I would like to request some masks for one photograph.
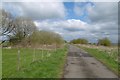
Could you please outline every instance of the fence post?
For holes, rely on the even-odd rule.
[[[34,47],[33,58],[33,63],[35,60],[35,49]]]
[[[42,61],[43,59],[43,49],[42,51]]]
[[[18,50],[18,56],[17,65],[17,69],[19,72],[20,68],[20,50]]]

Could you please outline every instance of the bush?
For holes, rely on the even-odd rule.
[[[111,41],[107,38],[102,38],[104,39],[99,39],[98,41],[98,45],[109,46],[111,46]]]
[[[55,44],[57,45],[55,46],[60,45],[64,43],[64,41],[60,35],[56,33],[48,31],[35,31],[37,32],[33,32],[31,36],[30,34],[30,36],[26,38],[25,42],[27,42],[27,44],[34,45],[50,45]]]
[[[86,39],[82,39],[78,38],[80,39],[75,39],[71,41],[70,42],[70,43],[77,44],[88,44],[88,41]]]

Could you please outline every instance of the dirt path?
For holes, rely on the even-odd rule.
[[[95,58],[84,52],[77,47],[70,45],[69,44],[69,49],[68,53],[67,62],[64,73],[64,78],[117,78],[117,76],[103,65],[103,64],[96,60]]]

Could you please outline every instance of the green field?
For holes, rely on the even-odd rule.
[[[0,46],[0,80],[2,77],[2,48]]]
[[[85,47],[79,47],[81,48],[88,52],[89,53],[94,57],[104,64],[105,65],[114,72],[118,75],[119,74],[120,76],[120,70],[119,72],[120,69],[119,68],[118,61],[114,61],[118,58],[118,52],[117,51],[115,52],[114,50],[114,54],[111,50],[112,55],[113,54],[111,57],[107,51],[103,51],[98,49]],[[115,58],[116,58],[116,59],[115,60]]]
[[[60,78],[62,76],[64,64],[65,62],[65,58],[67,53],[67,49],[66,47],[64,48],[50,51],[44,50],[45,51],[37,49],[36,48],[35,53],[34,55],[34,50],[32,49],[27,49],[29,48],[24,49],[20,49],[20,61],[19,65],[20,69],[19,70],[17,69],[18,65],[18,52],[17,54],[18,49],[3,49],[2,52],[2,77],[5,78]],[[33,63],[33,55],[35,60]]]

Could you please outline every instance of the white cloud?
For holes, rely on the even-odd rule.
[[[15,11],[17,12],[13,13],[14,14],[16,14],[20,16],[24,16],[29,17],[33,19],[48,19],[52,18],[53,19],[60,18],[64,18],[65,16],[65,10],[64,6],[62,2],[17,2],[19,3],[13,2],[6,2],[3,4],[3,8],[7,9],[12,13],[12,11]],[[10,10],[11,10],[12,10],[11,12]]]
[[[118,34],[117,29],[116,27],[111,26],[111,30],[108,26],[113,25],[109,23],[103,24],[105,23],[101,24],[89,24],[84,22],[80,20],[72,19],[68,19],[70,20],[66,20],[62,21],[64,20],[56,21],[47,20],[41,21],[35,21],[36,26],[41,30],[48,30],[53,31],[60,34],[63,37],[65,38],[63,39],[70,40],[77,38],[85,38],[91,41],[96,41],[96,40],[101,38],[108,37],[114,42],[117,42],[118,37],[117,39]]]
[[[73,19],[68,19],[70,20],[64,20],[54,21],[46,20],[38,22],[35,22],[36,26],[37,26],[41,29],[49,29],[50,30],[55,29],[59,29],[60,28],[67,31],[73,32],[77,31],[81,31],[85,30],[87,26],[84,26],[88,24],[82,21]]]
[[[35,21],[36,26],[41,30],[48,30],[56,32],[60,34],[63,38],[67,40],[71,40],[75,38],[84,37],[86,35],[86,31],[88,34],[87,30],[88,26],[85,26],[88,24],[82,21],[73,19],[68,19],[70,20],[66,20],[62,21],[64,20],[56,21],[45,20],[43,21]]]
[[[95,4],[94,2],[94,7],[90,7],[90,9],[88,6],[88,14],[90,15],[88,15],[91,20],[93,23],[98,22],[96,23],[101,22],[108,22],[113,21],[111,22],[116,21],[117,21],[118,15],[117,17],[118,13],[118,3],[116,2],[96,2]]]
[[[82,13],[83,15],[85,10],[86,11],[88,15],[87,17],[88,17],[91,22],[86,26],[90,26],[88,28],[88,32],[90,32],[91,36],[95,37],[93,38],[98,38],[109,37],[113,42],[117,42],[118,38],[117,35],[118,37],[118,3],[116,2],[94,2],[93,4],[95,5],[91,5],[87,3],[82,4],[80,3],[76,3],[75,6],[74,10],[76,14],[78,14],[80,17]]]

